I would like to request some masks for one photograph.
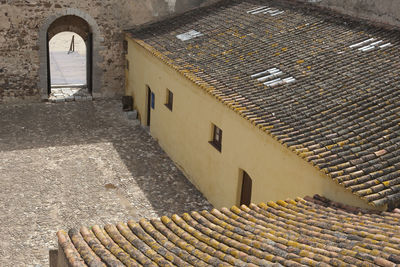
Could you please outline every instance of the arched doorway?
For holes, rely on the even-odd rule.
[[[79,89],[86,89],[88,77],[87,72],[87,47],[85,42],[82,37],[74,32],[64,31],[53,36],[49,41],[50,78],[51,82],[51,90],[53,94],[55,89],[69,87]]]
[[[92,91],[92,79],[93,81],[92,72],[92,33],[89,24],[83,19],[77,16],[72,15],[68,15],[56,19],[49,27],[47,31],[47,74],[48,78],[47,91],[48,96],[52,93],[52,89],[57,90],[61,90],[59,94],[61,99],[73,97],[74,93],[69,90],[67,94],[67,89],[72,90],[74,86],[81,86],[80,91],[80,98],[83,90],[83,94],[91,95]],[[63,62],[59,62],[61,65],[59,69],[61,75],[59,75],[69,79],[65,79],[64,84],[59,84],[66,87],[63,92],[63,88],[56,88],[54,81],[56,77],[52,76],[52,62],[53,64],[53,71],[55,70],[54,65],[54,61],[57,60],[57,54],[54,53],[50,54],[50,41],[61,33],[65,33],[68,32],[73,32],[80,36],[80,38],[84,41],[86,48],[85,57],[86,55],[86,80],[83,85],[71,84],[68,80],[74,77],[65,77],[69,71],[74,72],[77,76],[82,74],[76,69],[66,68],[65,64],[71,64],[71,57],[64,58],[58,57],[60,61],[65,61]]]
[[[51,57],[50,52],[50,40],[58,34],[68,32],[73,32],[76,36],[75,38],[82,39],[86,47],[85,56],[85,74],[86,78],[83,83],[90,97],[94,95],[98,96],[100,92],[102,77],[102,71],[98,66],[100,65],[99,46],[99,29],[97,23],[88,15],[78,10],[73,9],[69,9],[63,14],[50,17],[40,28],[39,37],[40,61],[40,68],[39,72],[40,80],[38,85],[41,90],[42,99],[48,99],[52,89]]]

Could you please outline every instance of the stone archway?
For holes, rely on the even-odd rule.
[[[47,71],[48,79],[48,95],[50,95],[50,100],[55,102],[58,97],[70,101],[76,97],[86,97],[91,94],[93,77],[92,76],[92,35],[91,30],[87,22],[78,16],[68,15],[56,19],[49,27],[47,32],[48,46],[48,50],[47,54],[49,58]],[[80,57],[65,55],[65,52],[56,52],[52,49],[51,40],[60,34],[65,32],[72,32],[81,37],[85,44],[86,52],[82,59],[82,50]],[[56,88],[54,86],[54,80],[65,86],[64,89]],[[73,89],[67,85],[78,84],[81,84]],[[85,68],[81,68],[82,64],[85,64]],[[54,95],[60,95],[57,97]]]
[[[49,60],[49,47],[48,42],[55,34],[65,31],[71,31],[76,33],[82,37],[90,49],[88,49],[89,54],[87,56],[88,60],[87,79],[87,84],[91,92],[94,97],[100,96],[100,92],[102,79],[102,72],[99,66],[101,58],[99,54],[100,42],[101,40],[97,23],[88,15],[78,10],[72,9],[67,9],[64,13],[50,17],[40,28],[39,37],[40,64],[39,75],[40,78],[38,86],[40,89],[42,99],[44,100],[48,99],[50,89]]]
[[[51,25],[50,25],[47,31],[48,33],[48,39],[50,40],[52,37],[61,32],[67,31],[74,32],[82,37],[84,41],[87,41],[88,37],[88,36],[91,31],[89,24],[83,19],[77,16],[73,15],[68,15],[57,18]]]

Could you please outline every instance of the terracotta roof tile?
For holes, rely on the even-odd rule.
[[[59,243],[69,263],[73,266],[207,266],[273,266],[272,264],[287,266],[320,266],[343,265],[372,266],[395,266],[400,263],[400,212],[381,212],[366,210],[331,201],[323,197],[317,195],[312,198],[308,197],[291,200],[263,203],[256,205],[217,209],[209,211],[193,212],[150,220],[143,219],[138,222],[130,221],[126,224],[108,225],[103,228],[96,226],[90,228],[82,227],[80,231],[73,229],[67,233],[60,230],[57,234]]]
[[[131,32],[132,36],[139,44],[255,125],[328,174],[345,187],[351,187],[352,192],[375,206],[400,204],[398,192],[393,186],[398,185],[400,174],[394,171],[392,176],[378,172],[391,166],[400,172],[400,90],[400,34],[397,30],[379,28],[290,1],[235,0],[223,2],[214,6],[192,12]],[[273,86],[264,84],[251,76],[275,68],[284,73],[280,82]],[[370,192],[365,191],[364,176],[374,180],[381,176],[393,181],[388,188],[376,187]],[[251,14],[246,11],[265,5],[285,12],[273,16],[263,13]],[[364,52],[352,46],[370,38],[383,41]],[[175,36],[195,29],[204,35],[183,42]],[[286,83],[281,81],[287,76],[295,78],[294,82]],[[379,48],[379,44],[390,43],[392,45]]]

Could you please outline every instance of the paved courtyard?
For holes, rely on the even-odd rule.
[[[204,198],[184,176],[150,136],[136,121],[128,120],[122,112],[120,101],[104,101],[45,103],[0,106],[0,208],[0,266],[48,266],[48,248],[56,248],[56,230],[96,224],[101,225],[145,217],[150,218],[193,210],[210,209],[210,205]]]
[[[49,42],[50,52],[50,62],[51,84],[56,85],[86,84],[86,46],[83,39],[78,35],[71,32],[61,32],[53,37]],[[75,38],[75,51],[71,53],[68,53],[72,37],[73,35]]]
[[[74,52],[69,54],[64,51],[60,52],[56,51],[50,53],[50,58],[51,66],[50,64],[51,82],[52,85],[86,85],[86,56],[79,55],[77,52]]]

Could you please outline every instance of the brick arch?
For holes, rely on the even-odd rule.
[[[67,31],[73,32],[81,36],[84,41],[87,41],[88,37],[88,35],[91,31],[91,30],[88,23],[83,19],[77,16],[73,15],[66,15],[68,16],[63,16],[55,20],[49,27],[47,33],[48,31],[48,39],[51,40],[56,34]]]
[[[94,19],[89,15],[77,9],[69,8],[60,13],[50,17],[40,26],[39,35],[39,53],[40,62],[38,87],[40,90],[41,98],[44,100],[48,99],[48,84],[49,80],[48,69],[48,40],[58,33],[65,31],[71,31],[76,33],[82,37],[86,43],[88,36],[90,33],[92,37],[92,58],[91,56],[92,66],[91,70],[92,76],[92,93],[93,97],[101,96],[100,92],[103,79],[102,71],[100,67],[103,58],[100,55],[100,48],[103,38],[101,37],[98,25]]]

